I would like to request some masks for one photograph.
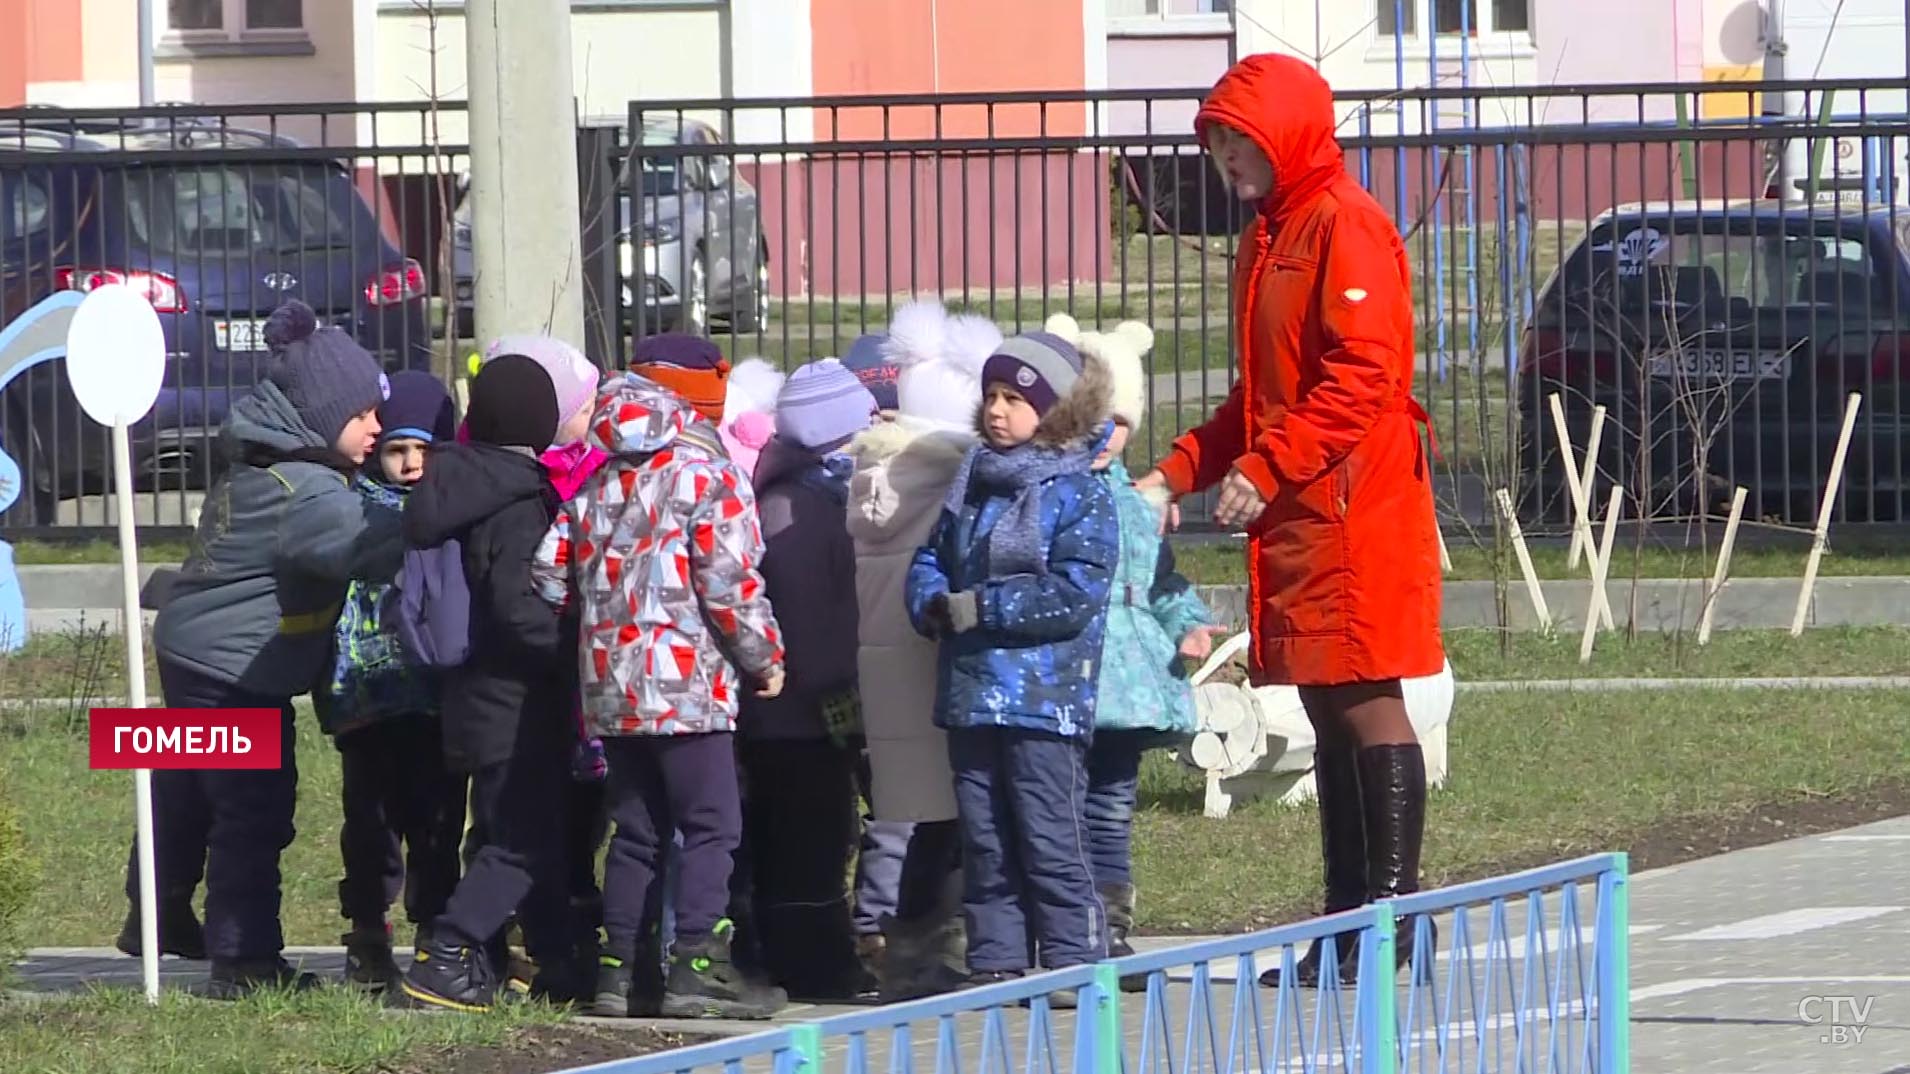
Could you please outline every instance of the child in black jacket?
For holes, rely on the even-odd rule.
[[[572,714],[564,708],[576,630],[531,591],[531,558],[556,514],[555,494],[539,457],[558,429],[557,401],[550,377],[530,358],[511,354],[486,363],[470,386],[469,444],[440,447],[405,510],[405,538],[414,547],[427,548],[458,539],[470,594],[470,653],[446,680],[443,713],[445,759],[454,770],[472,774],[471,809],[487,837],[430,934],[422,941],[401,987],[414,1002],[460,1010],[483,1009],[495,999],[500,968],[492,965],[485,948],[517,912],[533,957],[557,977],[569,970],[561,809],[573,741]]]

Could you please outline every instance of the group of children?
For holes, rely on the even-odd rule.
[[[293,698],[309,692],[344,761],[343,912],[351,982],[448,1009],[480,1009],[523,988],[610,1014],[768,1018],[791,997],[903,999],[1124,954],[1135,907],[1128,838],[1142,754],[1194,726],[1185,662],[1206,657],[1215,627],[1162,540],[1164,501],[1136,492],[1119,456],[1145,416],[1145,325],[1089,333],[1063,314],[1020,336],[924,299],[897,310],[889,332],[782,376],[757,359],[732,367],[709,340],[674,334],[645,338],[626,373],[604,376],[574,348],[542,335],[498,339],[476,367],[462,428],[442,382],[419,372],[385,376],[365,350],[294,302],[267,324],[275,361],[267,380],[234,407],[221,441],[230,467],[209,493],[193,544],[154,629],[168,705],[277,708],[285,729],[281,769],[157,774],[160,943],[168,953],[212,959],[210,995],[317,983],[282,960],[278,859],[294,834]],[[400,891],[416,934],[410,967],[396,965],[389,915]],[[514,960],[504,939],[515,923],[529,961]],[[190,905],[201,879],[207,887],[203,930]],[[136,912],[119,947],[139,950]]]

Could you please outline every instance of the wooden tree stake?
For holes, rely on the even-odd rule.
[[[1746,487],[1738,486],[1735,491],[1713,574],[1706,588],[1697,638],[1699,646],[1707,645],[1713,626],[1716,605],[1727,578],[1736,535],[1741,519],[1747,492]]]
[[[1552,626],[1552,619],[1514,508],[1509,490],[1501,487],[1495,495],[1503,516],[1507,522],[1514,549],[1542,632],[1550,633]]]
[[[1590,553],[1592,595],[1588,607],[1581,640],[1580,663],[1589,663],[1600,621],[1598,612],[1602,606],[1609,608],[1605,590],[1617,522],[1625,492],[1622,486],[1614,485],[1610,492],[1608,507],[1603,523],[1599,546]]]
[[[1849,396],[1838,443],[1829,472],[1827,485],[1821,504],[1791,629],[1791,636],[1800,636],[1804,628],[1822,555],[1826,547],[1830,516],[1837,495],[1850,442],[1861,402],[1861,394],[1853,392]]]

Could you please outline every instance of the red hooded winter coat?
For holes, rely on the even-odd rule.
[[[1411,395],[1414,336],[1407,255],[1399,234],[1381,207],[1348,174],[1337,142],[1330,89],[1314,69],[1290,57],[1258,54],[1237,64],[1219,82],[1195,119],[1198,132],[1217,122],[1250,136],[1274,167],[1273,187],[1242,240],[1236,265],[1239,380],[1208,422],[1180,437],[1160,467],[1176,494],[1206,489],[1237,467],[1269,504],[1248,530],[1253,681],[1334,686],[1436,674],[1445,662],[1439,632],[1441,578],[1428,458],[1419,428],[1426,415]]]

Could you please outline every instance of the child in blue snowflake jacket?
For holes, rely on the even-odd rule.
[[[320,723],[341,753],[343,822],[339,835],[344,874],[339,884],[341,914],[352,926],[343,938],[347,951],[346,983],[370,991],[382,991],[398,978],[387,915],[401,878],[407,916],[414,926],[427,927],[443,910],[460,874],[459,845],[464,829],[466,781],[446,770],[440,730],[440,680],[402,648],[397,629],[394,586],[355,580],[349,585],[335,630],[332,670],[313,698]],[[411,487],[422,477],[431,444],[454,436],[454,411],[445,385],[427,372],[407,371],[390,376],[390,396],[377,412],[382,430],[375,455],[353,480],[354,488],[369,502],[400,510]]]
[[[1187,579],[1175,571],[1172,549],[1163,536],[1165,501],[1152,501],[1136,489],[1119,455],[1145,415],[1146,395],[1142,357],[1153,347],[1153,330],[1139,321],[1124,322],[1108,333],[1082,333],[1072,319],[1054,319],[1057,333],[1105,362],[1111,374],[1113,431],[1094,469],[1114,498],[1119,520],[1119,552],[1113,580],[1095,714],[1095,733],[1087,758],[1086,830],[1088,851],[1097,890],[1107,910],[1110,958],[1134,953],[1126,940],[1133,921],[1136,898],[1131,866],[1131,824],[1137,797],[1141,757],[1147,750],[1172,745],[1194,733],[1197,721],[1187,662],[1205,659],[1211,649],[1214,619]]]
[[[947,730],[963,844],[969,970],[976,984],[1016,977],[1030,968],[1029,936],[1035,937],[1043,967],[1060,968],[1098,960],[1105,954],[1104,916],[1085,851],[1086,750],[1094,727],[1097,682],[1118,534],[1113,496],[1089,470],[1104,442],[1110,382],[1106,365],[1045,330],[1006,339],[984,366],[978,444],[970,451],[948,492],[940,518],[910,567],[906,595],[911,622],[922,635],[939,640],[936,723]]]

